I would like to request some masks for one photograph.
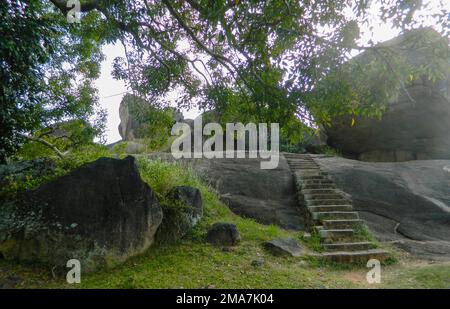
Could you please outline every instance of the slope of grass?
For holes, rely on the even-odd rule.
[[[405,269],[394,271],[394,274],[389,276],[383,286],[387,288],[422,288],[445,289],[450,289],[450,263],[442,263],[444,264],[432,265],[434,264],[429,265],[412,267]]]

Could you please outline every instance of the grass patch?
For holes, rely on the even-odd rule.
[[[382,286],[386,288],[422,288],[445,289],[450,289],[450,263],[446,263],[441,265],[433,265],[419,266],[412,268],[394,271],[394,273],[388,276]]]
[[[306,238],[304,237],[304,233],[302,233],[300,234],[300,238],[305,246],[314,251],[319,253],[324,251],[324,249],[322,245],[322,241],[320,237],[316,231],[315,230],[311,232],[310,237]]]
[[[371,242],[378,247],[378,243],[377,240],[370,231],[368,227],[364,224],[356,224],[353,228],[355,241],[365,242],[363,241]]]

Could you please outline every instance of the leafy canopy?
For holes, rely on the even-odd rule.
[[[82,15],[80,24],[68,24],[66,18],[68,11],[65,0],[36,1],[8,1],[2,8],[2,61],[20,65],[2,73],[2,84],[7,85],[9,93],[5,98],[10,109],[2,111],[2,125],[12,119],[20,124],[8,124],[4,144],[13,149],[15,132],[26,131],[61,118],[91,115],[95,94],[90,82],[98,75],[98,66],[101,59],[100,46],[105,43],[120,42],[125,48],[127,57],[114,59],[113,77],[125,80],[134,93],[155,104],[166,104],[169,91],[178,93],[176,101],[180,107],[198,106],[205,109],[213,109],[229,118],[239,117],[243,121],[266,121],[279,122],[285,135],[298,136],[304,125],[320,124],[336,111],[350,110],[339,106],[339,102],[345,102],[358,91],[358,87],[349,88],[337,83],[329,84],[336,89],[336,104],[322,107],[311,93],[325,77],[335,73],[349,58],[351,51],[359,48],[372,49],[374,44],[358,48],[357,43],[361,27],[370,23],[369,1],[331,0],[266,0],[188,0],[184,1],[156,0],[81,0]],[[422,1],[400,0],[380,0],[377,4],[382,21],[389,22],[395,27],[405,30],[421,27],[421,22],[415,19],[415,13],[426,5]],[[442,4],[443,10],[433,13],[443,35],[449,36],[449,15]],[[399,78],[383,85],[385,92],[401,88],[405,79]],[[369,109],[369,114],[378,115],[383,108]],[[28,117],[29,110],[40,117]],[[26,76],[27,82],[22,81],[19,76]],[[360,105],[363,110],[369,102]],[[374,55],[383,59],[387,55]]]

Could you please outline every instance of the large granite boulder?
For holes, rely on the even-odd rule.
[[[395,104],[390,105],[381,120],[366,118],[359,118],[354,126],[351,126],[351,120],[345,117],[334,120],[332,128],[327,128],[328,144],[342,151],[345,156],[365,161],[382,162],[397,162],[413,160],[434,159],[450,159],[450,105],[450,99],[445,97],[435,88],[424,85],[408,86],[409,94],[415,102],[410,101],[409,97],[401,96]],[[450,94],[450,82],[447,87]]]
[[[36,261],[54,266],[64,267],[69,259],[78,259],[81,263],[82,271],[92,271],[121,263],[130,257],[141,253],[148,249],[154,241],[155,234],[162,220],[162,212],[158,201],[150,187],[142,181],[133,157],[128,157],[122,160],[107,158],[101,158],[94,162],[85,165],[55,180],[42,185],[32,191],[23,194],[18,201],[3,204],[0,208],[1,215],[0,224],[0,252],[3,258],[28,261]]]
[[[423,160],[395,163],[372,163],[333,157],[314,157],[322,169],[327,172],[334,181],[339,189],[347,193],[352,200],[355,208],[366,221],[369,227],[381,241],[392,241],[416,257],[428,258],[438,260],[450,260],[450,160]]]
[[[447,76],[433,82],[424,76],[415,78],[404,88],[400,89],[397,95],[392,96],[387,105],[387,109],[380,120],[366,117],[358,117],[352,126],[352,117],[338,117],[333,120],[331,125],[325,129],[328,137],[327,144],[340,150],[346,157],[365,161],[384,162],[394,162],[429,159],[450,159],[450,56],[441,59],[442,65],[442,70],[447,72]],[[413,35],[424,41],[427,46],[433,46],[447,42],[447,50],[449,42],[434,31],[427,28],[417,30],[381,44],[380,46],[389,48],[402,56],[411,67],[430,66],[430,48],[415,48],[416,39],[411,39]],[[367,52],[358,56],[357,60],[363,65],[371,59],[372,54]],[[450,49],[446,53],[450,55]]]

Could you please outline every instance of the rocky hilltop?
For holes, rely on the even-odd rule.
[[[330,126],[325,129],[328,136],[327,144],[340,150],[345,157],[367,161],[394,162],[429,159],[450,159],[450,58],[443,59],[442,65],[448,73],[445,77],[433,81],[423,76],[414,78],[405,89],[401,90],[396,96],[391,98],[381,120],[358,116],[353,126],[350,117],[335,118]],[[413,45],[417,41],[411,36],[418,36],[429,45],[450,43],[433,30],[427,28],[414,31],[381,44],[382,47],[387,47],[404,56],[410,66],[415,67],[434,65],[429,63],[428,50],[415,49]],[[370,60],[371,54],[365,52],[350,61],[356,61],[364,63]]]

